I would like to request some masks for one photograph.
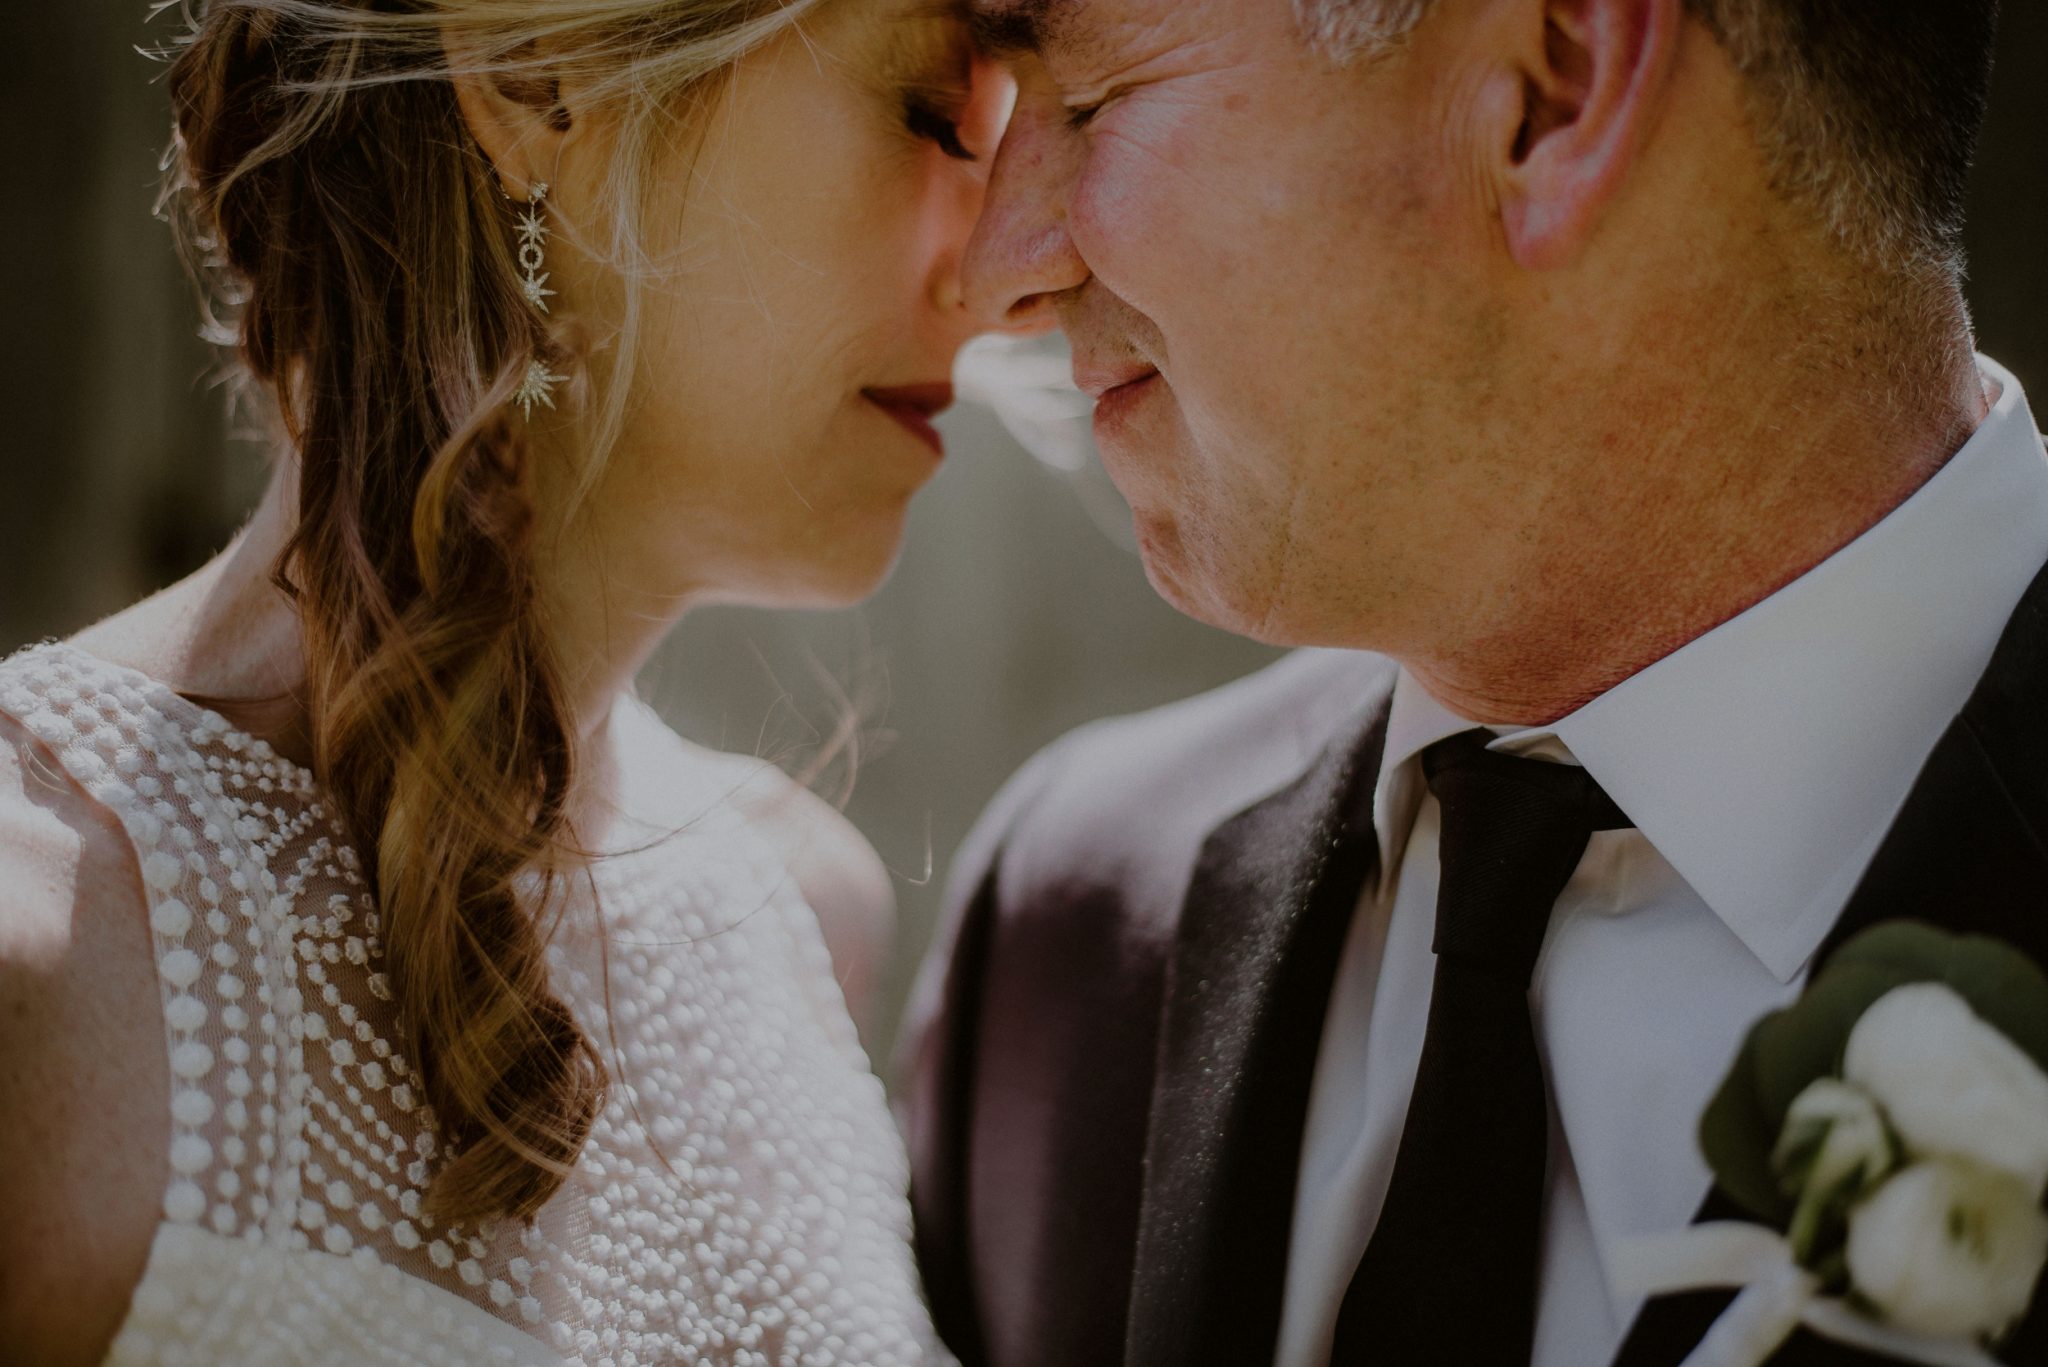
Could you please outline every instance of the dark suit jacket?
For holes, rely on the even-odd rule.
[[[1159,711],[1084,728],[1040,754],[1000,795],[957,860],[947,921],[910,1010],[902,1107],[911,1151],[920,1258],[941,1332],[970,1367],[1073,1367],[1118,1362],[1160,1367],[1270,1363],[1277,1334],[1295,1182],[1315,1038],[1350,908],[1318,893],[1371,872],[1330,863],[1377,772],[1394,666],[1376,655],[1306,651],[1236,685]],[[2048,964],[2048,571],[2025,595],[1983,680],[1936,750],[1818,961],[1861,927],[1905,916],[2004,938]],[[1721,1294],[1662,1298],[1645,1309],[1617,1360],[1621,1367],[1676,1367],[1729,1298]],[[1789,1367],[1832,1367],[1874,1360],[1801,1334],[1773,1360]],[[2048,1315],[2041,1304],[2005,1353],[2013,1364],[2048,1363]],[[1718,1192],[1701,1214],[1728,1213]]]

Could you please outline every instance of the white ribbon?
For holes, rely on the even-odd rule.
[[[1926,1367],[2001,1367],[1997,1360],[1966,1340],[1928,1338],[1888,1328],[1857,1313],[1842,1300],[1820,1297],[1820,1279],[1797,1263],[1787,1240],[1763,1226],[1737,1222],[1711,1222],[1670,1233],[1621,1239],[1611,1260],[1611,1279],[1618,1295],[1631,1298],[1712,1289],[1740,1288],[1740,1293],[1681,1367],[1760,1367],[1801,1325],[1821,1336],[1858,1349]]]

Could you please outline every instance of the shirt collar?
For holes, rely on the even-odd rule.
[[[2000,391],[1988,418],[1938,473],[1885,518],[1800,578],[1548,727],[1506,731],[1494,747],[1581,762],[1681,877],[1781,982],[1794,978],[1842,911],[1931,751],[1976,686],[2021,595],[2048,557],[2048,456],[2018,381],[1982,356],[1981,373]],[[1475,725],[1436,702],[1404,668],[1396,681],[1376,802],[1384,869],[1393,870],[1424,790],[1415,758],[1427,745]]]

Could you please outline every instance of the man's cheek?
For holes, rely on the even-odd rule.
[[[1139,242],[1159,238],[1164,225],[1156,223],[1135,168],[1120,167],[1118,157],[1091,150],[1072,186],[1068,204],[1068,229],[1077,249],[1100,277],[1123,266],[1123,258],[1143,255],[1133,250]]]
[[[1070,198],[1068,229],[1078,252],[1104,287],[1164,327],[1168,319],[1187,310],[1199,296],[1227,287],[1226,276],[1243,265],[1243,253],[1230,251],[1223,236],[1202,218],[1215,210],[1187,192],[1185,180],[1160,173],[1157,164],[1123,149],[1107,149],[1094,155]]]

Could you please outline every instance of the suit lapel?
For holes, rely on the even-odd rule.
[[[1136,1367],[1270,1361],[1278,1329],[1296,1174],[1309,1088],[1336,964],[1359,896],[1378,861],[1370,811],[1385,735],[1388,694],[1383,688],[1345,726],[1300,779],[1221,825],[1204,843],[1185,899],[1168,976],[1151,1115],[1125,1362]]]
[[[1850,902],[1815,957],[1816,972],[1854,934],[1886,920],[1909,918],[1928,921],[1958,933],[1989,935],[2006,941],[2048,966],[2048,709],[2048,568],[2025,593],[1972,697],[1932,752],[1904,806]],[[1716,1292],[1656,1298],[1643,1309],[1615,1361],[1615,1367],[1678,1367],[1733,1297]],[[1883,1361],[1800,1332],[1772,1360],[1774,1367],[1846,1367]],[[2048,1294],[2044,1294],[2004,1351],[2011,1363],[2048,1361]],[[1717,1186],[1695,1221],[1748,1218]]]

